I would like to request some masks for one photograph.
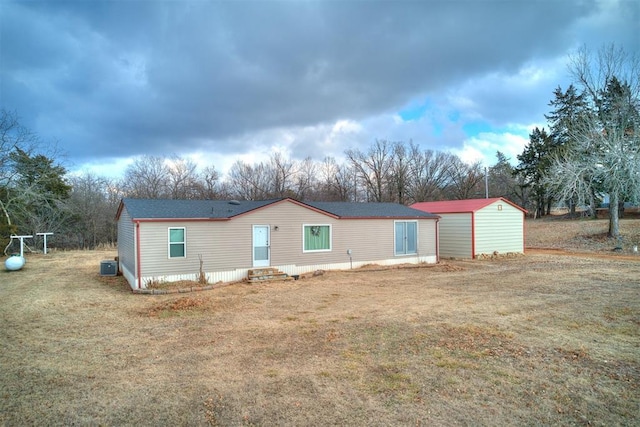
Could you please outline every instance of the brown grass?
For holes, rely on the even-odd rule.
[[[633,245],[640,246],[640,219],[620,219],[620,225],[621,239],[614,239],[607,237],[609,219],[599,219],[595,220],[587,218],[576,220],[571,220],[555,217],[545,217],[537,220],[527,220],[526,225],[526,246],[532,248],[553,248],[571,251],[604,252],[610,252],[619,245],[623,250],[618,254],[632,254]]]
[[[295,425],[629,425],[636,424],[640,405],[640,257],[531,254],[521,257],[478,261],[452,261],[429,267],[341,271],[289,282],[252,285],[241,283],[202,292],[151,296],[131,294],[121,277],[99,277],[99,260],[114,257],[114,251],[78,251],[29,256],[24,270],[0,273],[0,425]],[[567,232],[567,222],[547,221],[543,231],[557,237],[541,246],[563,249],[581,235]],[[539,222],[528,226],[528,237],[531,242]],[[608,250],[592,249],[592,253],[608,254]]]

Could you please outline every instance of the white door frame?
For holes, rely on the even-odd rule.
[[[270,266],[270,225],[252,225],[252,263],[253,267],[266,267]],[[266,259],[261,258],[256,260],[256,248],[266,248]],[[266,230],[266,243],[264,240],[259,238],[263,236],[257,236],[256,230]],[[255,237],[259,237],[258,239]]]

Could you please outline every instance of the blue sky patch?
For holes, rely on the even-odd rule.
[[[484,132],[494,132],[497,130],[488,123],[483,121],[477,121],[475,122],[470,122],[466,123],[461,127],[467,136],[476,136]]]

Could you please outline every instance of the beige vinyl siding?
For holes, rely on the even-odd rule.
[[[476,255],[485,254],[491,254],[497,251],[502,254],[507,253],[520,253],[524,252],[523,220],[523,212],[507,203],[501,201],[497,201],[481,209],[475,215],[475,219]]]
[[[131,275],[135,274],[135,226],[130,217],[126,209],[123,209],[118,220],[118,244],[117,242],[118,252],[119,267],[121,270],[124,268],[129,271]]]
[[[472,213],[447,213],[445,214],[439,214],[441,217],[439,224],[440,256],[447,258],[472,258]]]
[[[418,255],[425,256],[437,256],[436,226],[437,222],[436,219],[426,219],[418,221]]]
[[[290,202],[281,202],[228,220],[220,221],[189,221],[141,222],[140,233],[142,277],[195,275],[199,270],[199,255],[203,256],[203,270],[208,273],[252,268],[252,225],[270,225],[270,265],[275,266],[314,266],[331,265],[350,262],[347,249],[353,250],[351,255],[353,263],[391,259],[403,259],[394,255],[394,219],[337,219]],[[325,252],[303,252],[303,224],[314,224],[331,225],[332,235],[332,250]],[[421,256],[435,256],[435,220],[423,219],[418,221],[418,251]],[[169,259],[167,252],[168,227],[185,227],[187,258]]]

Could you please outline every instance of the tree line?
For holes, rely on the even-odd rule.
[[[0,246],[9,250],[9,236],[13,234],[34,235],[43,232],[55,232],[54,244],[67,248],[90,248],[114,244],[117,238],[115,216],[121,198],[216,199],[256,200],[287,197],[310,201],[390,202],[409,205],[415,202],[488,197],[505,197],[533,213],[536,217],[548,214],[553,204],[566,203],[573,212],[578,205],[591,207],[591,212],[606,194],[613,207],[640,199],[640,116],[638,60],[611,46],[600,51],[595,62],[586,48],[571,58],[569,67],[576,81],[564,91],[559,87],[554,91],[547,120],[550,130],[535,128],[515,167],[503,153],[497,151],[495,164],[485,169],[480,163],[466,164],[455,154],[422,148],[413,142],[376,140],[366,149],[346,149],[343,162],[334,158],[293,160],[275,152],[262,162],[251,164],[238,159],[223,179],[213,164],[201,169],[192,161],[179,156],[142,156],[127,167],[122,178],[112,179],[89,173],[71,175],[61,163],[57,152],[43,153],[40,138],[19,124],[16,113],[0,110]],[[610,236],[618,237],[618,209],[611,209]]]
[[[162,199],[224,199],[257,200],[290,197],[300,200],[317,201],[386,202],[407,204],[427,200],[460,199],[485,196],[485,172],[491,176],[489,189],[492,194],[513,197],[510,188],[515,186],[509,161],[502,153],[498,153],[499,163],[487,171],[478,163],[466,164],[457,155],[420,148],[417,144],[376,140],[366,151],[346,149],[346,160],[340,163],[334,157],[325,157],[321,162],[308,158],[301,161],[290,159],[276,151],[264,161],[252,164],[239,160],[232,165],[223,180],[213,165],[200,170],[194,161],[180,157],[142,156],[126,168],[123,179],[111,181],[109,189],[123,197]],[[75,185],[81,184],[87,176],[71,178]]]

